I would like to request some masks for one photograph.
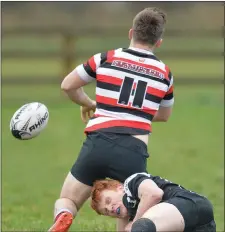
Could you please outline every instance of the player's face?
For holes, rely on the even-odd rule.
[[[99,206],[99,210],[101,214],[108,216],[120,218],[124,218],[127,217],[127,210],[123,204],[122,200],[124,193],[123,188],[118,188],[115,190],[104,190],[101,195],[101,200]]]

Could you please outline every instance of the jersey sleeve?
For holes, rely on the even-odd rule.
[[[96,79],[96,71],[100,65],[102,61],[104,55],[102,54],[104,53],[98,53],[90,58],[87,62],[76,67],[76,70],[81,79],[85,81],[86,82],[90,82]]]
[[[146,179],[151,179],[151,175],[143,172],[144,173],[137,173],[132,175],[125,180],[124,185],[124,190],[128,197],[132,197],[138,199],[139,199],[138,193],[138,189],[142,181],[144,181]]]
[[[173,76],[170,70],[168,75],[170,82],[170,83],[167,91],[165,95],[160,104],[160,106],[167,107],[169,107],[173,105],[174,103],[173,85]]]

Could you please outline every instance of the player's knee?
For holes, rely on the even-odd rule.
[[[146,218],[141,218],[139,219],[133,223],[131,230],[131,232],[156,232],[156,227],[154,223],[150,219]]]

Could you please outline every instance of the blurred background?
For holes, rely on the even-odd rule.
[[[2,227],[3,231],[24,230],[33,230],[40,231],[48,228],[52,221],[53,203],[58,196],[65,176],[75,160],[84,139],[83,130],[85,126],[81,122],[79,116],[79,107],[68,100],[60,90],[60,83],[64,76],[95,53],[102,52],[112,49],[129,46],[128,31],[132,24],[132,19],[138,12],[146,7],[157,6],[165,10],[168,16],[168,21],[163,44],[161,48],[154,53],[170,67],[174,76],[175,94],[175,104],[173,114],[169,122],[154,124],[149,149],[151,156],[149,160],[149,172],[166,177],[208,197],[213,203],[219,232],[224,230],[224,88],[224,4],[218,2],[85,2],[1,2],[2,50],[2,149]],[[13,114],[21,105],[33,101],[40,101],[48,106],[50,113],[50,119],[48,127],[39,137],[29,141],[17,141],[11,135],[9,129],[9,123]],[[71,230],[111,231],[116,229],[113,219],[103,219],[91,211],[87,202],[81,211]],[[94,83],[85,88],[89,95],[94,97]]]

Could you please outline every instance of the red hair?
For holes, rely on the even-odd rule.
[[[100,213],[98,209],[98,205],[101,199],[101,195],[102,191],[107,190],[116,190],[117,187],[121,185],[122,184],[118,181],[114,180],[99,180],[95,181],[92,189],[91,196],[91,206],[99,215]]]

